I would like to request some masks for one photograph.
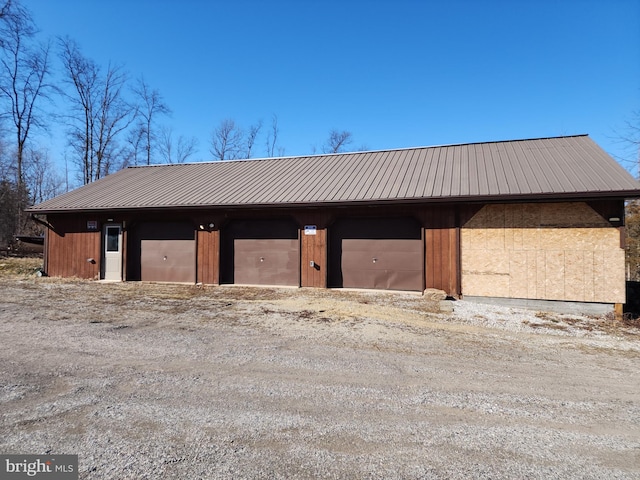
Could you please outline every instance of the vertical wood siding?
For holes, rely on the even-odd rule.
[[[219,280],[220,230],[207,231],[197,230],[197,255],[196,259],[197,265],[197,281],[204,284],[219,285]]]
[[[460,294],[459,273],[458,275],[459,258],[457,238],[458,238],[458,229],[454,227],[450,228],[425,228],[425,282],[427,288],[433,288],[443,290],[449,295],[456,296]]]
[[[325,288],[327,275],[327,250],[326,235],[327,231],[326,228],[318,228],[315,235],[306,235],[301,230],[301,287],[310,287]],[[311,261],[313,261],[315,266],[311,266]]]
[[[460,240],[459,217],[465,217],[469,214],[465,210],[476,211],[477,207],[473,207],[458,209],[452,206],[443,205],[436,207],[426,207],[420,210],[418,214],[424,228],[425,248],[425,282],[426,288],[433,288],[445,291],[449,296],[461,296],[460,254]]]
[[[47,259],[47,272],[48,276],[75,277],[89,279],[98,279],[100,274],[101,250],[101,231],[86,231],[86,219],[80,217],[58,216],[49,216],[48,221],[54,228],[47,233],[46,255]],[[95,259],[91,264],[88,259]]]
[[[323,212],[299,213],[296,218],[300,226],[301,250],[301,273],[300,278],[302,287],[307,287],[326,288],[327,284],[327,226],[329,215]],[[316,225],[316,235],[305,235],[304,228],[305,225]],[[316,266],[309,265],[312,260]]]
[[[435,207],[386,207],[366,208],[287,211],[296,221],[300,230],[300,285],[304,287],[327,288],[329,247],[328,232],[333,221],[344,216],[411,216],[419,220],[423,228],[424,248],[424,259],[417,260],[424,264],[424,284],[426,288],[442,289],[450,295],[461,295],[460,264],[460,225],[481,207],[468,207],[440,205]],[[49,219],[56,230],[48,233],[46,253],[49,274],[57,276],[75,276],[83,278],[98,278],[100,273],[101,251],[101,231],[86,232],[86,218],[61,215]],[[213,231],[197,230],[196,271],[197,282],[214,285],[220,284],[221,229],[225,228],[219,213],[211,211],[207,216],[207,221],[215,220],[216,227]],[[316,235],[304,235],[304,225],[316,225]],[[135,252],[127,252],[125,247],[125,259],[135,261]],[[270,218],[270,214],[252,212],[250,216]],[[87,258],[95,258],[96,264],[87,263]],[[234,212],[229,212],[227,218],[235,218]],[[204,223],[198,218],[195,225]],[[127,219],[135,222],[137,216]],[[125,240],[124,245],[128,247],[130,242]],[[313,261],[315,266],[309,265]]]
[[[459,296],[458,267],[459,263],[458,248],[456,241],[455,209],[444,206],[439,208],[428,207],[421,210],[419,216],[424,229],[425,249],[425,287],[443,290],[449,295]]]
[[[50,236],[49,229],[47,228],[44,233],[45,241],[44,239],[43,260],[43,264],[44,272],[49,272],[49,268],[48,257],[49,259],[48,251],[48,247],[50,240],[49,241]]]
[[[129,233],[127,229],[123,229],[122,234],[122,280],[127,282],[127,267],[128,251],[127,244],[128,246]]]

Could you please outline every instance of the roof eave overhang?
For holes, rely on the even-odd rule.
[[[622,200],[640,198],[640,190],[622,190],[620,191],[581,192],[546,193],[534,194],[455,196],[420,198],[406,198],[328,201],[236,204],[151,205],[52,209],[27,208],[25,212],[36,215],[61,214],[104,214],[118,212],[181,210],[179,211],[194,210],[226,209],[230,210],[241,209],[322,208],[331,207],[408,205],[461,204],[528,202],[570,201],[584,201],[602,199],[613,199]]]

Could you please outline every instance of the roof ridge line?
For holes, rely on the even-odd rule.
[[[581,134],[554,136],[525,138],[506,140],[484,141],[420,146],[382,149],[374,150],[366,150],[346,152],[315,154],[282,156],[274,157],[264,157],[241,159],[217,160],[196,161],[192,162],[143,165],[133,165],[125,168],[171,167],[171,166],[194,165],[225,163],[265,161],[273,161],[291,159],[313,158],[349,155],[353,155],[369,153],[379,153],[438,148],[478,145],[482,145],[504,143],[509,143],[529,141],[584,137],[589,137],[588,133]]]

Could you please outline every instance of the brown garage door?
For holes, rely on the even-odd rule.
[[[276,219],[274,220],[236,220],[222,228],[222,249],[221,266],[222,282],[227,283],[261,285],[276,285],[299,286],[299,250],[298,227],[293,221],[286,219]]]
[[[424,249],[420,225],[412,218],[352,218],[339,220],[330,227],[330,258],[329,285],[335,287],[423,291],[424,286],[423,253]]]
[[[159,223],[145,223],[136,227],[134,235],[137,249],[139,249],[139,279],[143,281],[172,282],[194,283],[196,278],[195,239],[195,231],[193,225],[186,223]]]

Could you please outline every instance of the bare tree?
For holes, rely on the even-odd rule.
[[[97,161],[97,171],[100,176],[104,176],[110,173],[118,159],[122,159],[126,149],[119,147],[117,140],[118,136],[128,128],[137,116],[138,111],[124,99],[124,89],[128,78],[122,67],[109,65],[102,83],[101,95],[98,112],[98,135],[94,137],[97,141],[94,148]]]
[[[32,132],[38,128],[45,128],[45,118],[39,108],[43,100],[47,100],[55,87],[48,82],[50,75],[50,43],[38,43],[35,38],[37,29],[29,12],[16,0],[9,0],[0,9],[0,118],[9,119],[13,137],[10,160],[15,170],[15,182],[5,181],[3,185],[5,192],[13,186],[15,193],[4,197],[14,202],[10,205],[6,204],[2,208],[11,208],[13,213],[5,217],[7,220],[14,219],[14,223],[5,226],[5,230],[13,234],[26,230],[27,222],[23,212],[29,200],[26,179],[26,152]]]
[[[635,198],[625,203],[625,255],[627,271],[627,280],[634,281],[640,281],[640,201]],[[640,110],[632,111],[632,119],[626,122],[624,133],[617,133],[618,140],[622,143],[625,149],[622,158],[617,156],[617,160],[621,162],[640,179]]]
[[[352,133],[348,131],[339,131],[335,129],[332,129],[329,134],[328,138],[323,146],[323,153],[335,153],[344,152],[347,146],[353,142]]]
[[[194,137],[189,137],[179,136],[176,142],[175,140],[174,142],[172,129],[168,127],[161,128],[161,133],[159,141],[159,152],[161,157],[165,163],[173,164],[174,163],[185,163],[197,150],[197,139]]]
[[[6,144],[0,135],[0,180],[6,180],[12,177],[12,165],[11,156],[8,149]]]
[[[69,119],[70,125],[70,143],[79,156],[78,161],[82,174],[83,183],[87,184],[93,181],[96,176],[95,172],[93,146],[93,135],[95,131],[95,112],[98,102],[99,68],[94,62],[82,55],[77,44],[72,40],[65,38],[60,41],[62,51],[61,57],[67,77],[66,81],[72,85],[75,90],[75,94],[66,96],[70,100],[72,111]]]
[[[6,0],[0,8],[0,22],[7,22],[7,17],[8,17],[14,14],[14,0]],[[5,37],[0,37],[0,48],[4,48],[5,41]]]
[[[137,125],[136,127],[129,130],[127,136],[126,140],[128,147],[128,152],[126,158],[123,163],[123,168],[128,166],[141,164],[141,160],[144,155],[144,150],[143,146],[144,140],[144,131],[142,125]]]
[[[140,105],[139,112],[139,130],[142,136],[144,146],[146,165],[151,165],[152,152],[158,139],[155,129],[155,122],[158,116],[166,115],[170,115],[170,110],[163,100],[158,90],[153,89],[145,82],[144,78],[140,78],[134,88],[134,92]]]
[[[246,136],[245,143],[246,148],[244,158],[251,158],[254,145],[255,145],[256,139],[262,127],[262,120],[260,120],[255,124],[250,126]]]
[[[19,214],[21,210],[15,206],[24,206],[28,202],[25,189],[21,191],[17,189],[15,183],[6,178],[0,178],[0,246],[7,246],[14,243],[14,236],[20,227],[21,221]]]
[[[225,119],[213,130],[211,138],[211,145],[210,152],[216,160],[223,160],[236,159],[241,156],[243,141],[243,133],[240,127],[231,119]]]
[[[617,135],[625,147],[625,158],[618,158],[618,160],[624,163],[632,165],[635,175],[640,179],[640,110],[632,111],[632,119],[626,122],[624,133],[618,133]]]
[[[131,124],[137,116],[137,110],[124,99],[124,91],[128,78],[122,67],[109,65],[106,74],[102,76],[99,66],[89,59],[83,56],[77,44],[72,40],[66,38],[61,40],[61,56],[66,76],[66,82],[73,87],[73,93],[67,95],[72,109],[69,117],[70,133],[70,144],[76,150],[78,162],[84,184],[94,181],[109,173],[119,160],[121,165],[127,161],[126,149],[118,144],[118,138]]]
[[[37,108],[41,100],[48,99],[54,85],[47,83],[50,74],[49,43],[40,44],[34,41],[37,30],[28,11],[15,0],[6,2],[1,11],[0,22],[0,68],[0,93],[8,106],[5,113],[4,107],[0,111],[11,119],[15,141],[15,154],[17,189],[24,189],[24,167],[26,146],[33,129],[45,126],[44,119]]]
[[[58,175],[54,166],[51,161],[47,152],[40,150],[29,149],[28,154],[30,160],[28,163],[29,167],[26,172],[27,183],[30,185],[30,202],[34,204],[42,202],[62,193],[64,183],[62,178]]]
[[[269,131],[267,135],[266,143],[267,157],[273,157],[277,148],[277,143],[279,132],[278,121],[278,117],[274,114],[272,117],[271,129]]]

